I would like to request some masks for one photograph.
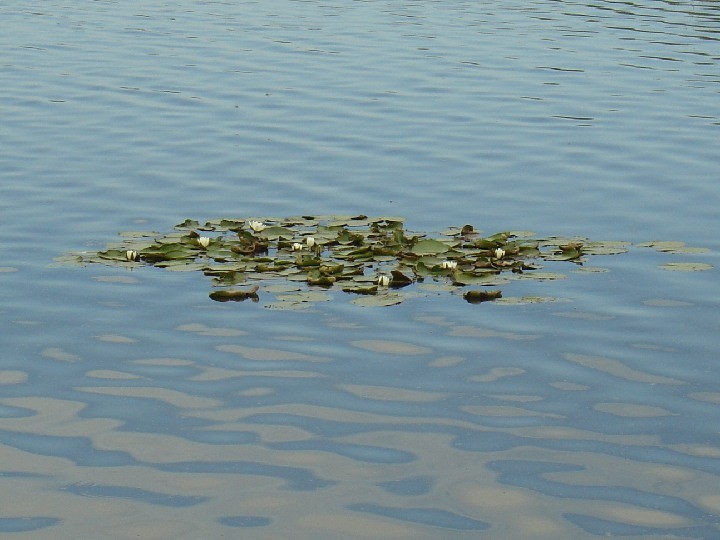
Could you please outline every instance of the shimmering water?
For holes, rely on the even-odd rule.
[[[0,531],[36,538],[287,538],[582,538],[595,536],[713,538],[720,535],[720,409],[717,204],[720,199],[720,7],[715,1],[659,2],[207,2],[0,3],[0,247],[0,318],[4,337],[0,365]],[[204,276],[151,269],[51,267],[54,257],[70,250],[99,250],[121,230],[166,230],[189,217],[200,219],[310,213],[406,216],[409,228],[429,232],[468,222],[488,232],[511,229],[635,242],[672,239],[703,250],[640,249],[587,261],[596,271],[564,265],[567,280],[512,282],[503,295],[552,297],[553,302],[472,305],[442,291],[389,308],[358,308],[342,292],[302,313],[265,309],[268,301],[220,304],[207,299],[210,283]],[[712,265],[705,271],[671,271],[667,262]]]

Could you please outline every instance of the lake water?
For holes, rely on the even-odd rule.
[[[0,253],[0,325],[0,533],[31,538],[593,538],[720,538],[720,282],[718,278],[720,171],[720,8],[716,1],[450,1],[76,2],[0,3]],[[391,308],[361,308],[340,291],[300,312],[271,309],[273,299],[261,289],[260,302],[212,302],[210,280],[199,273],[93,265],[80,268],[52,263],[63,252],[99,250],[129,229],[167,232],[183,220],[315,214],[403,215],[410,230],[432,232],[469,223],[488,233],[510,230],[631,242],[628,253],[591,257],[584,266],[549,262],[545,270],[565,273],[566,280],[516,280],[502,287],[504,298],[543,297],[544,302],[470,304],[444,290],[431,290]],[[664,251],[637,243],[679,241]]]

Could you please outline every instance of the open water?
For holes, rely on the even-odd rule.
[[[595,538],[720,538],[720,281],[718,277],[720,177],[720,4],[715,1],[279,1],[70,2],[1,2],[0,7],[0,326],[0,534],[21,538]],[[276,310],[262,289],[259,302],[219,303],[209,300],[210,280],[199,274],[95,265],[79,268],[52,263],[67,251],[98,251],[127,229],[166,232],[185,219],[362,213],[405,217],[408,228],[426,233],[469,223],[490,234],[505,229],[631,242],[628,253],[590,258],[585,265],[547,264],[566,279],[512,282],[502,288],[504,298],[542,297],[543,302],[469,304],[441,289],[387,308],[361,308],[340,291],[300,312]],[[639,247],[649,240],[686,243]]]

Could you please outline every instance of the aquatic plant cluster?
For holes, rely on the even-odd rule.
[[[580,265],[588,255],[621,253],[627,250],[624,242],[593,242],[583,239],[551,238],[539,239],[527,231],[507,231],[484,236],[471,225],[450,228],[434,236],[406,231],[403,218],[355,216],[304,216],[284,218],[244,219],[221,219],[204,222],[188,219],[177,225],[171,233],[137,232],[120,233],[124,240],[96,253],[75,254],[77,264],[100,263],[125,266],[150,265],[176,271],[199,271],[211,278],[214,288],[209,297],[218,301],[257,299],[261,283],[271,280],[283,280],[288,283],[302,282],[308,286],[294,298],[294,302],[309,302],[327,298],[311,294],[313,290],[334,288],[365,297],[354,302],[362,305],[390,305],[400,303],[406,297],[398,290],[415,283],[434,283],[437,290],[461,291],[467,302],[480,302],[498,299],[503,295],[499,289],[488,289],[508,282],[511,276],[553,280],[564,275],[540,271],[542,261],[567,261]],[[281,288],[274,291],[287,292],[293,288]]]

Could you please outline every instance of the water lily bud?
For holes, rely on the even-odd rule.
[[[390,277],[385,275],[380,275],[377,280],[377,284],[380,286],[385,287],[389,286],[390,282]]]
[[[456,261],[443,261],[441,265],[442,268],[447,269],[454,269],[458,266]]]
[[[314,237],[310,236],[306,238],[306,243],[308,247],[308,248],[312,248],[316,243]]]
[[[504,257],[505,253],[505,251],[501,248],[496,248],[494,253],[496,258],[498,259],[502,259]]]
[[[294,251],[298,251],[303,249],[303,248],[302,244],[296,242],[292,244],[292,250]]]
[[[138,255],[137,251],[133,250],[127,250],[125,254],[128,261],[134,261],[136,260]]]
[[[262,222],[255,220],[250,220],[249,222],[248,220],[248,225],[255,233],[260,232],[266,228],[266,227]]]
[[[210,242],[210,237],[201,236],[197,238],[197,241],[200,246],[204,248],[207,248]]]

